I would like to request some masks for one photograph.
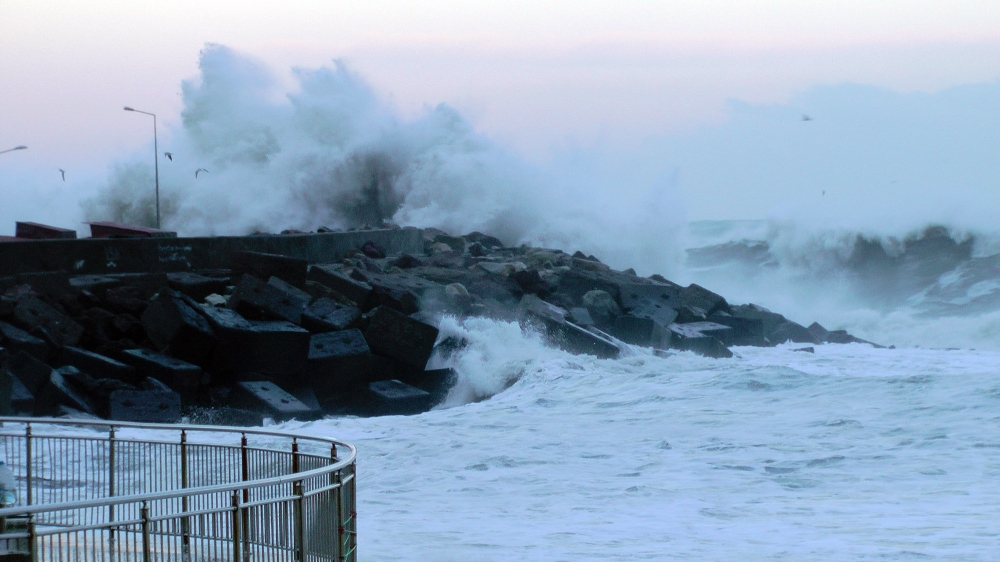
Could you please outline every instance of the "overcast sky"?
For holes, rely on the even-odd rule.
[[[448,1],[175,1],[167,2],[0,0],[0,150],[26,143],[30,150],[0,155],[0,194],[10,199],[27,183],[61,197],[55,174],[34,184],[23,174],[42,174],[60,167],[97,177],[115,160],[129,157],[149,143],[150,126],[141,116],[122,112],[124,104],[158,113],[163,132],[179,122],[182,80],[197,76],[198,53],[207,42],[220,43],[264,61],[292,88],[291,66],[317,67],[342,58],[405,116],[443,102],[454,107],[479,130],[534,162],[568,150],[627,150],[636,143],[664,147],[663,165],[681,170],[678,176],[692,219],[760,216],[787,202],[805,171],[769,197],[767,185],[781,173],[748,164],[762,155],[750,153],[730,167],[707,156],[723,148],[757,146],[750,124],[763,114],[799,126],[799,113],[843,106],[872,96],[914,111],[968,102],[942,92],[960,85],[992,83],[1000,76],[1000,1],[834,1],[817,0],[565,1],[460,2]],[[709,187],[737,201],[723,210],[713,206],[720,193],[704,194]],[[844,82],[872,86],[875,90],[821,90]],[[906,167],[907,152],[887,155],[895,167]],[[995,117],[990,93],[977,108]],[[21,186],[10,186],[11,167],[18,167]],[[733,176],[759,176],[749,188]],[[985,182],[993,168],[982,168],[975,181]],[[880,138],[894,138],[885,128],[871,133]],[[772,123],[763,128],[780,135],[783,129]],[[822,125],[826,116],[817,113],[813,125]],[[842,135],[832,144],[851,145]],[[743,134],[737,142],[722,137]]]

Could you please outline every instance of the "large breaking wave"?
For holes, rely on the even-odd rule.
[[[994,200],[987,178],[977,176],[976,198],[940,193],[964,211],[935,219],[930,200],[897,205],[895,220],[881,221],[872,210],[893,205],[831,198],[824,217],[810,217],[802,204],[773,220],[696,222],[687,227],[675,178],[645,183],[625,165],[600,170],[602,154],[577,154],[557,162],[531,163],[479,132],[458,112],[444,104],[426,108],[418,117],[405,118],[377,96],[361,77],[339,61],[318,69],[295,69],[295,91],[284,92],[272,72],[250,57],[219,45],[207,45],[200,55],[200,76],[182,83],[184,106],[181,125],[167,135],[171,160],[161,160],[164,226],[189,236],[373,226],[388,222],[464,233],[479,229],[512,245],[525,243],[593,254],[618,269],[633,267],[641,274],[661,273],[679,282],[699,282],[738,303],[756,302],[806,324],[816,319],[830,329],[843,329],[885,344],[949,347],[1000,347],[1000,230],[990,231],[986,202]],[[103,191],[84,205],[87,218],[152,223],[151,168],[139,161],[116,163]],[[713,145],[712,136],[748,143],[764,134],[748,125],[762,120],[736,112],[735,136],[719,130],[702,139],[701,157],[719,168],[749,166],[729,144]],[[774,163],[812,161],[797,154],[769,156],[773,151],[753,155],[752,161],[770,157]],[[652,143],[665,155],[684,153],[683,146]],[[853,130],[831,141],[855,143],[866,136]],[[666,172],[678,163],[664,157],[660,165]]]
[[[1000,332],[1000,255],[996,252],[995,235],[934,224],[897,235],[842,229],[812,229],[800,223],[784,221],[709,221],[690,224],[684,276],[714,287],[731,298],[761,301],[777,309],[792,311],[803,320],[817,318],[889,343],[941,347],[998,347]]]
[[[245,234],[251,232],[376,226],[386,222],[458,232],[486,231],[513,245],[524,242],[611,256],[625,268],[640,263],[657,272],[672,268],[680,247],[663,241],[674,240],[682,222],[677,199],[668,182],[626,189],[632,195],[622,198],[623,185],[563,173],[552,167],[531,164],[478,132],[457,111],[443,104],[428,108],[417,118],[404,119],[377,97],[364,81],[340,61],[319,69],[295,69],[296,91],[282,95],[275,75],[253,59],[221,45],[207,45],[200,55],[200,77],[183,82],[182,128],[171,133],[171,160],[161,160],[161,181],[164,198],[164,226],[186,235]],[[89,218],[151,222],[150,170],[139,164],[121,164],[114,169],[107,189],[85,206]],[[623,244],[623,240],[656,241]]]

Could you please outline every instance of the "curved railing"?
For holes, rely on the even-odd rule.
[[[350,444],[326,438],[247,428],[0,417],[0,457],[13,473],[17,488],[17,504],[0,509],[0,560],[146,561],[157,560],[192,562],[226,560],[355,561],[356,555],[355,448]]]

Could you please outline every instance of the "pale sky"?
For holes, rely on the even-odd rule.
[[[149,144],[150,124],[141,116],[121,111],[124,104],[159,114],[162,135],[180,120],[180,81],[197,76],[198,52],[206,42],[220,43],[264,61],[292,86],[290,67],[317,67],[342,58],[405,116],[442,102],[457,108],[477,129],[533,161],[566,147],[621,143],[719,125],[727,119],[727,100],[764,104],[783,104],[815,86],[848,82],[878,86],[898,93],[936,92],[953,86],[993,81],[1000,77],[1000,2],[968,0],[827,1],[823,0],[561,1],[460,2],[448,1],[175,1],[167,2],[0,0],[0,150],[25,143],[30,150],[0,155],[0,166],[49,171],[59,167],[100,175],[112,161],[132,154]],[[707,216],[703,202],[692,201],[693,216]],[[11,193],[13,186],[0,184],[0,192]]]

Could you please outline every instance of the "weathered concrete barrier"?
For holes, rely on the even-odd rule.
[[[107,238],[34,240],[26,239],[11,243],[0,242],[0,276],[42,272],[65,272],[73,274],[92,274],[158,272],[178,272],[230,268],[234,252],[244,251],[275,254],[304,259],[311,263],[329,263],[339,261],[368,241],[373,241],[391,254],[423,253],[422,231],[411,228],[402,228],[309,234],[263,235],[177,238]]]

